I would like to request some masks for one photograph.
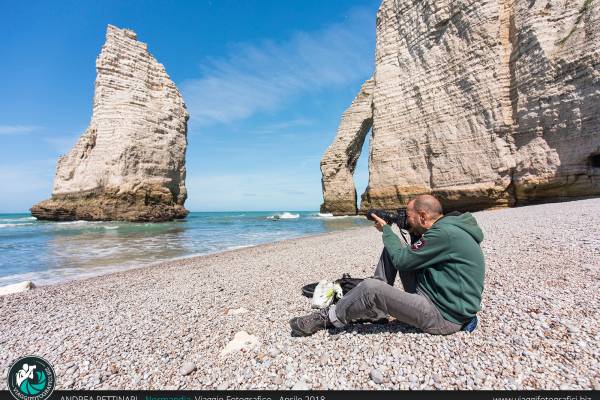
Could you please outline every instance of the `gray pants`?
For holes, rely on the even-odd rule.
[[[416,286],[416,272],[400,272],[393,266],[386,250],[384,249],[374,273],[374,277],[365,280],[349,292],[335,305],[330,307],[329,314],[330,319],[336,327],[341,327],[356,320],[365,319],[374,321],[391,315],[400,321],[418,328],[427,333],[445,335],[455,333],[461,329],[461,325],[445,320],[438,309],[424,293]],[[401,279],[404,290],[393,287],[398,272]]]

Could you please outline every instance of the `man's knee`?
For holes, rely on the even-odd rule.
[[[386,303],[385,298],[390,288],[390,285],[383,281],[377,279],[369,278],[360,283],[354,290],[359,292],[355,294],[362,299],[361,301],[365,304],[367,308],[381,308],[382,305]]]
[[[377,292],[383,287],[389,286],[386,282],[376,279],[371,278],[367,278],[357,286],[357,290],[360,287],[362,291],[369,292]]]

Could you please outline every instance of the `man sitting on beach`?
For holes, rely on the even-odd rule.
[[[483,234],[474,217],[469,213],[444,216],[440,202],[432,195],[419,195],[407,204],[407,218],[410,232],[420,238],[409,247],[404,244],[385,221],[373,214],[376,228],[383,233],[384,248],[373,277],[365,280],[345,295],[337,304],[308,315],[291,319],[292,334],[296,336],[309,336],[322,329],[333,327],[342,328],[353,321],[362,320],[377,321],[391,315],[400,321],[418,328],[427,333],[445,335],[457,332],[467,325],[473,329],[477,322],[476,314],[480,309],[485,267],[483,254],[479,245],[483,238]],[[404,290],[393,287],[397,272],[399,273]]]

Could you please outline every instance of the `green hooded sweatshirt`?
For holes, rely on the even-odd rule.
[[[479,311],[483,289],[485,266],[483,254],[479,244],[483,239],[483,234],[474,217],[469,212],[458,216],[446,216],[441,218],[414,243],[409,247],[400,242],[399,237],[394,233],[389,225],[384,225],[383,232],[384,246],[391,258],[393,265],[400,271],[417,271],[417,285],[437,307],[446,320],[459,324],[464,323]]]

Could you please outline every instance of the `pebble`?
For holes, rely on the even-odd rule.
[[[13,361],[24,354],[38,354],[47,359],[65,380],[57,379],[57,388],[97,389],[106,388],[200,389],[213,388],[242,389],[289,389],[299,386],[314,389],[483,389],[516,390],[599,389],[600,355],[597,344],[600,340],[600,268],[582,268],[600,263],[600,199],[585,200],[478,212],[473,214],[484,231],[482,246],[486,261],[485,285],[478,327],[472,334],[461,333],[445,336],[428,335],[393,319],[386,325],[362,324],[345,329],[323,330],[310,337],[291,338],[288,319],[311,312],[310,300],[300,295],[301,286],[322,279],[334,279],[347,272],[358,277],[369,276],[382,248],[381,234],[370,226],[199,257],[166,262],[149,268],[141,268],[79,281],[46,286],[0,299],[0,363],[3,379]],[[241,331],[260,340],[255,346],[244,347],[221,358],[220,351]],[[43,304],[32,325],[29,306]],[[593,242],[571,241],[583,235]],[[242,308],[248,311],[234,315],[227,312]]]
[[[257,347],[260,343],[258,337],[251,335],[244,331],[241,331],[236,333],[232,340],[226,345],[220,353],[221,357],[231,353],[242,351],[246,351],[251,350]]]
[[[369,375],[371,379],[374,383],[379,384],[383,383],[384,379],[383,374],[377,369],[372,369]]]
[[[180,374],[184,376],[191,374],[197,368],[195,364],[191,362],[185,362],[180,369]]]
[[[310,390],[310,389],[307,383],[303,380],[299,380],[293,385],[291,389],[294,390]]]
[[[580,331],[581,330],[577,327],[572,325],[568,325],[567,328],[570,333],[579,333]]]
[[[275,348],[271,348],[269,351],[270,356],[273,357],[277,357],[282,352],[279,349]]]

